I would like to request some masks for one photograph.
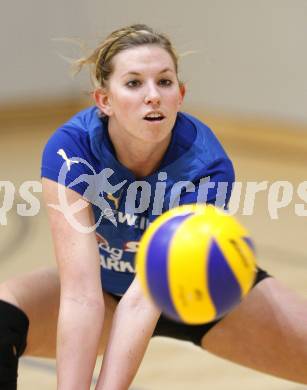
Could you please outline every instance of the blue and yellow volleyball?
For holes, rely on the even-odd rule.
[[[190,324],[201,324],[213,321],[223,316],[237,305],[252,287],[256,273],[256,263],[253,244],[247,230],[233,217],[211,205],[199,205],[195,204],[176,207],[159,216],[148,228],[142,238],[136,258],[136,273],[145,292],[154,302],[166,316],[174,320]]]

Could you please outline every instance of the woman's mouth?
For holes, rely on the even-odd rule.
[[[165,117],[162,113],[156,112],[151,112],[144,116],[146,117],[142,118],[150,122],[157,122],[162,121]]]

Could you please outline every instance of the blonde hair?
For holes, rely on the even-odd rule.
[[[113,31],[103,42],[101,42],[98,46],[89,56],[78,59],[73,64],[74,73],[78,73],[82,69],[84,65],[89,65],[91,69],[91,78],[95,87],[107,87],[107,82],[114,69],[112,60],[116,54],[128,49],[143,45],[155,45],[164,49],[169,53],[173,60],[176,72],[177,75],[178,71],[178,57],[169,39],[164,34],[158,33],[148,26],[144,24],[136,24]]]

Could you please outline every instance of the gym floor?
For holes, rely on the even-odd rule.
[[[267,181],[267,190],[257,193],[253,215],[244,215],[244,197],[241,197],[239,210],[236,215],[247,226],[255,240],[259,259],[259,264],[298,293],[307,297],[307,288],[306,279],[307,263],[306,250],[303,245],[306,236],[307,218],[295,215],[295,204],[305,204],[297,195],[297,190],[300,183],[306,181],[307,145],[307,132],[302,131],[297,125],[286,126],[267,121],[253,121],[245,119],[227,118],[222,120],[213,116],[208,116],[207,122],[217,133],[234,162],[237,174],[237,181],[242,181],[246,188],[246,181],[262,182]],[[19,194],[20,185],[25,181],[40,181],[40,158],[42,149],[51,132],[70,116],[78,106],[68,105],[58,111],[51,107],[39,115],[37,110],[33,113],[7,113],[2,121],[0,162],[1,170],[1,180],[13,182],[15,189],[15,202],[12,209],[7,215],[7,225],[0,225],[0,259],[1,265],[0,280],[43,266],[54,264],[53,250],[44,207],[34,216],[20,217],[17,212],[17,206],[22,200]],[[307,387],[261,374],[219,359],[187,343],[161,338],[152,341],[138,374],[131,389],[138,390],[173,390],[199,389],[221,390],[234,388],[238,390],[255,390],[260,388],[268,390],[292,390],[307,389]],[[19,388],[23,390],[42,388],[47,390],[56,388],[55,364],[53,360],[24,358],[20,361]],[[273,220],[269,215],[268,201],[276,192],[271,184],[277,181],[290,182],[282,185],[293,188],[294,196],[288,206],[277,210],[278,218]],[[37,198],[41,201],[41,193],[36,193]],[[282,198],[281,189],[277,200]],[[100,359],[97,364],[96,375],[99,365]]]

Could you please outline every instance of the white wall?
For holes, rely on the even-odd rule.
[[[36,98],[61,95],[70,95],[78,92],[78,85],[70,79],[67,64],[57,55],[56,50],[66,45],[53,42],[52,39],[56,37],[72,37],[86,35],[89,28],[87,17],[83,18],[83,14],[87,15],[86,2],[79,0],[50,1],[46,0],[10,0],[1,5],[0,24],[1,67],[0,78],[0,103],[10,102],[14,100],[25,100],[32,97]]]
[[[78,37],[94,45],[98,37],[102,37],[113,29],[134,22],[145,22],[165,32],[173,38],[179,52],[195,49],[196,53],[183,58],[181,63],[182,77],[188,84],[187,106],[191,105],[207,110],[217,110],[297,120],[307,123],[307,83],[306,79],[307,59],[307,0],[192,0],[183,2],[162,0],[151,1],[87,0],[28,0],[24,2],[12,0],[1,7],[0,29],[1,62],[0,85],[0,103],[25,99],[29,97],[72,96],[87,88],[87,74],[72,82],[68,74],[68,66],[55,52],[59,51],[66,55],[77,55],[76,50],[66,43],[50,41],[55,37]]]

